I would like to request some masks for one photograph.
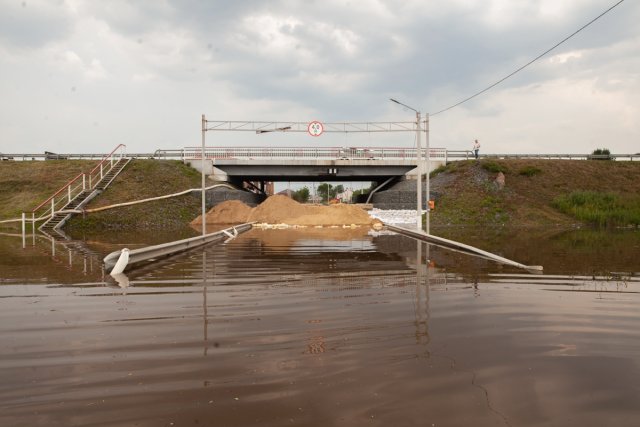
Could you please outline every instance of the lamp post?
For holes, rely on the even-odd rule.
[[[206,235],[206,205],[205,182],[205,144],[206,122],[205,116],[206,115],[202,114],[202,130],[201,153],[201,181],[202,193],[201,197],[202,223],[202,236]]]
[[[417,226],[418,230],[422,230],[422,172],[422,156],[421,133],[421,113],[417,110],[405,104],[390,98],[391,101],[415,112],[416,114],[416,118],[417,158]],[[427,172],[427,193],[429,190],[429,177]],[[427,147],[428,145],[428,137],[427,139]],[[427,226],[427,234],[428,232],[428,224]]]
[[[427,202],[426,211],[426,233],[430,235],[430,218],[431,202],[430,195],[430,173],[431,169],[430,158],[430,148],[429,125],[429,113],[425,113],[425,126],[426,158],[427,162],[426,163],[427,168],[426,177],[426,198]]]

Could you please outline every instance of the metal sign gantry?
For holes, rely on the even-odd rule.
[[[309,124],[313,122],[241,121],[227,121],[207,120],[203,115],[203,131],[248,131],[257,133],[276,132],[308,132]],[[366,133],[389,132],[416,132],[418,123],[414,122],[337,122],[333,123],[321,122],[324,133]]]
[[[422,188],[421,184],[422,166],[422,152],[420,143],[421,133],[425,130],[427,153],[429,152],[429,115],[423,121],[419,112],[397,101],[391,100],[416,112],[416,121],[410,122],[395,121],[391,122],[322,122],[315,120],[307,122],[255,121],[233,121],[207,120],[203,113],[201,120],[202,142],[202,219],[202,235],[206,234],[205,182],[205,143],[206,133],[212,131],[241,132],[254,132],[258,134],[273,132],[293,132],[300,133],[305,132],[312,136],[317,137],[324,133],[364,133],[397,132],[415,132],[418,146],[417,169],[417,227],[422,230]],[[427,205],[427,234],[429,231],[429,209]],[[427,196],[429,193],[429,176],[427,172]],[[429,169],[429,155],[427,154],[427,168]]]

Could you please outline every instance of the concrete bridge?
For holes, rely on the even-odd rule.
[[[335,147],[313,148],[290,147],[286,148],[252,147],[206,147],[205,152],[205,174],[214,176],[219,180],[225,180],[239,185],[243,182],[312,181],[370,181],[380,183],[394,178],[399,180],[405,177],[414,178],[417,165],[417,150],[412,148],[358,147]],[[426,160],[426,149],[422,149],[424,170],[427,171],[427,162],[432,170],[446,163],[451,153],[442,148],[429,148],[430,159]],[[190,147],[183,150],[183,160],[196,169],[201,170],[202,160],[201,147]],[[467,155],[466,152],[457,152],[456,156]]]

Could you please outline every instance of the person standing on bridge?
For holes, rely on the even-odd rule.
[[[478,159],[478,155],[480,147],[480,144],[476,138],[475,141],[473,145],[473,150],[475,157],[475,159]]]

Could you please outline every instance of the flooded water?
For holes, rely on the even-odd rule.
[[[171,239],[166,236],[121,234],[88,238],[80,245],[29,237],[23,250],[21,236],[0,235],[0,425],[7,426],[468,426],[640,426],[640,232],[619,232],[503,230],[497,233],[465,229],[442,233],[528,265],[544,265],[545,273],[538,275],[394,235],[371,236],[339,230],[326,233],[252,230],[223,245],[212,245],[134,269],[118,282],[102,273],[101,258],[112,250]]]

